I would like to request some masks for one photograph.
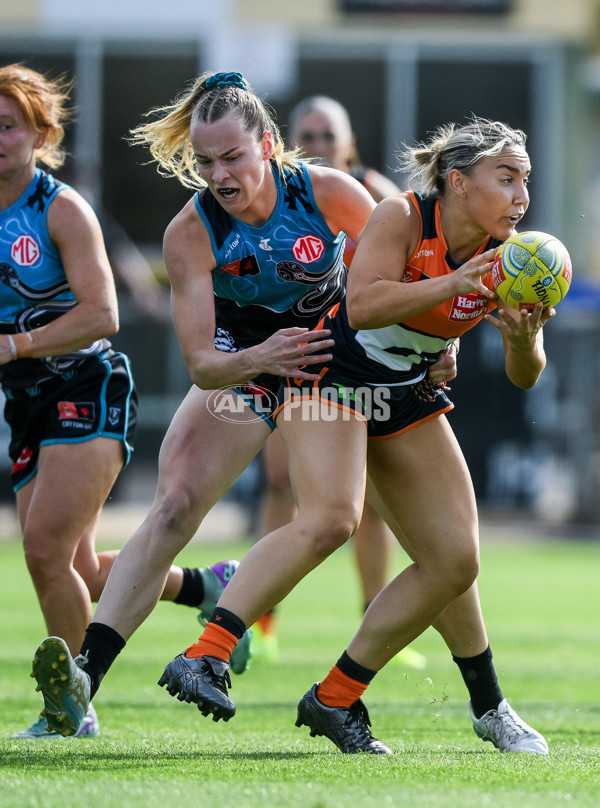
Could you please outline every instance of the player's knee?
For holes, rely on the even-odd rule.
[[[455,540],[448,537],[423,551],[422,555],[417,554],[416,563],[424,576],[428,579],[433,590],[443,594],[447,602],[463,594],[473,583],[476,579],[479,571],[479,554],[476,540],[471,542],[462,540],[457,536]]]
[[[31,577],[38,587],[43,587],[44,582],[54,578],[69,566],[69,560],[60,554],[54,542],[50,541],[48,536],[37,536],[26,533],[24,537],[24,552],[26,564]]]
[[[452,591],[453,597],[457,597],[469,589],[475,581],[479,572],[479,554],[476,546],[462,546],[454,549],[450,562],[444,565],[444,576],[447,585]]]
[[[199,504],[184,487],[167,491],[156,499],[148,516],[158,536],[167,536],[171,535],[192,537],[196,531],[204,514]]]
[[[337,507],[332,503],[323,514],[312,523],[312,544],[314,553],[321,558],[327,557],[345,543],[355,533],[359,523],[361,514],[349,505]]]

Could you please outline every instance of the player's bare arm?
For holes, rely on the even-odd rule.
[[[350,323],[353,328],[363,329],[381,328],[422,313],[457,294],[465,294],[474,290],[485,291],[486,296],[493,297],[493,293],[482,285],[481,279],[490,269],[493,252],[484,253],[467,262],[456,273],[415,284],[401,284],[406,264],[420,237],[420,220],[406,193],[383,200],[379,204],[362,232],[347,284],[347,304]]]
[[[214,347],[215,319],[214,294],[211,273],[215,266],[209,235],[198,217],[192,199],[167,228],[164,240],[164,257],[171,284],[171,303],[173,320],[189,374],[194,384],[204,389],[216,389],[245,382],[262,373],[296,376],[308,379],[317,379],[304,366],[332,358],[328,350],[333,343],[327,331],[309,331],[301,328],[281,329],[259,345],[236,352],[219,351]]]
[[[119,327],[117,299],[114,282],[99,223],[90,205],[75,190],[65,189],[53,200],[48,212],[48,226],[50,238],[60,252],[67,279],[78,304],[51,323],[33,330],[28,334],[15,334],[14,339],[18,355],[22,358],[29,357],[39,358],[64,354],[81,349],[98,339],[116,333]]]

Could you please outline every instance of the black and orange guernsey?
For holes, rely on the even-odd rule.
[[[382,328],[359,330],[350,328],[344,300],[323,320],[323,327],[331,329],[335,344],[335,364],[338,369],[346,372],[358,382],[371,385],[411,385],[425,378],[429,366],[449,344],[475,325],[488,313],[496,308],[496,302],[477,292],[464,295],[458,295],[419,315]],[[402,283],[413,283],[450,274],[460,266],[450,256],[441,226],[439,199],[423,197],[415,192],[409,192],[410,200],[419,214],[421,222],[421,235],[417,247],[407,261]],[[490,238],[477,250],[478,254],[501,244],[498,240]],[[493,288],[490,273],[482,279],[489,288]]]

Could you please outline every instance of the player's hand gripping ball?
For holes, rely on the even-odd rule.
[[[544,309],[556,306],[566,295],[570,286],[572,274],[572,266],[569,254],[565,246],[555,237],[546,233],[535,231],[525,231],[511,236],[497,249],[492,268],[492,276],[495,290],[499,298],[513,308],[532,308],[535,303],[542,302]]]

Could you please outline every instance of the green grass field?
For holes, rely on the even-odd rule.
[[[101,721],[102,737],[91,740],[12,741],[9,735],[32,722],[40,703],[29,674],[32,654],[45,632],[18,542],[0,542],[0,603],[2,670],[0,697],[0,805],[4,808],[35,806],[144,806],[249,806],[321,808],[381,808],[385,806],[464,808],[471,806],[600,806],[600,543],[539,538],[500,541],[489,528],[483,530],[480,588],[495,660],[504,694],[522,717],[544,733],[551,747],[549,756],[504,755],[476,738],[468,719],[466,689],[440,637],[430,629],[413,645],[427,657],[426,669],[419,671],[392,664],[378,675],[366,695],[375,734],[395,751],[394,757],[344,756],[329,742],[294,726],[296,702],[314,681],[323,677],[344,649],[359,620],[357,581],[349,550],[344,547],[303,582],[279,610],[279,661],[271,665],[256,659],[247,674],[232,678],[238,713],[228,724],[203,718],[195,707],[176,701],[156,684],[165,664],[198,636],[199,627],[192,609],[161,603],[110,671],[94,702]],[[193,544],[178,560],[185,565],[202,565],[243,554],[247,544]]]

